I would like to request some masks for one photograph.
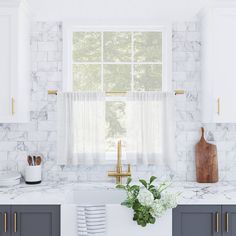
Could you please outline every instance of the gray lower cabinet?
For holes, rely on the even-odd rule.
[[[0,236],[60,236],[60,205],[12,205],[10,206],[0,206],[0,228],[1,232]],[[6,215],[7,213],[7,222],[5,218]],[[5,230],[6,226],[7,224],[7,230]]]
[[[236,206],[234,205],[224,205],[226,206],[222,206],[222,236],[235,236],[236,234]]]
[[[221,206],[213,205],[181,205],[173,210],[173,231],[172,235],[175,236],[217,236],[221,235],[220,221],[221,215]]]
[[[11,235],[10,230],[10,206],[7,206],[4,205],[0,206],[0,236],[9,236]]]
[[[173,236],[236,236],[236,205],[181,205],[173,210]]]

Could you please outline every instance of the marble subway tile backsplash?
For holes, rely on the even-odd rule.
[[[61,168],[55,165],[56,155],[56,96],[47,94],[47,89],[61,89],[62,85],[62,24],[59,22],[34,22],[32,27],[31,42],[32,67],[31,72],[31,109],[30,113],[31,121],[27,124],[0,124],[0,170],[17,168],[22,169],[26,163],[26,158],[27,154],[34,153],[42,154],[44,158],[43,175],[44,179],[58,179],[72,181],[114,181],[114,178],[107,178],[107,171],[113,169],[115,165],[97,166],[90,167],[86,166]],[[162,179],[172,178],[178,181],[195,181],[195,176],[194,145],[199,140],[201,123],[200,120],[200,108],[199,104],[200,98],[200,51],[201,45],[199,24],[197,21],[173,23],[173,89],[185,89],[187,94],[176,96],[176,110],[177,130],[176,135],[177,157],[177,166],[175,174],[163,167],[133,167],[133,178],[139,178],[146,177],[150,175],[155,175]],[[206,136],[209,141],[216,143],[218,147],[220,179],[234,181],[236,180],[236,124],[210,124],[205,125],[206,131]]]
[[[54,162],[56,150],[56,125],[55,120],[56,98],[51,98],[47,93],[47,89],[59,89],[61,85],[62,39],[62,35],[61,24],[56,22],[51,23],[35,22],[32,27],[31,42],[31,93],[30,116],[30,122],[26,124],[0,124],[0,170],[5,169],[14,169],[19,168],[21,171],[26,163],[27,154],[35,153],[44,155],[44,169],[48,171],[47,167],[49,160]],[[45,171],[44,175],[46,179],[47,175]]]

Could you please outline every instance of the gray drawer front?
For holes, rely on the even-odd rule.
[[[221,206],[207,205],[197,205],[195,206],[181,205],[179,206],[173,210],[173,236],[220,236],[221,234],[220,219],[221,221]],[[216,213],[218,213],[218,232],[216,232]]]
[[[12,212],[12,236],[60,236],[60,206],[38,205],[13,205],[11,210]],[[14,214],[17,213],[16,218],[16,232],[14,232]]]

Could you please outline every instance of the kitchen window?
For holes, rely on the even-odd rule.
[[[111,29],[103,28],[97,28],[93,29],[85,27],[65,27],[64,38],[64,91],[101,91],[106,92],[106,153],[109,157],[115,155],[117,140],[122,140],[125,148],[127,131],[126,122],[126,92],[131,91],[166,91],[169,89],[170,75],[168,72],[170,69],[170,54],[171,42],[170,31],[168,27],[148,27],[140,28],[134,27],[129,29],[125,28],[115,28]]]

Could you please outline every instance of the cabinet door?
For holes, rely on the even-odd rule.
[[[236,84],[235,70],[236,40],[236,33],[235,29],[236,23],[236,8],[229,9],[224,8],[220,9],[216,9],[213,14],[213,25],[212,32],[213,38],[212,42],[214,50],[213,52],[214,64],[212,68],[211,68],[214,80],[212,85],[214,89],[213,99],[215,110],[214,120],[217,122],[236,122],[236,109],[234,105],[234,101],[236,100],[236,94],[235,90]]]
[[[236,234],[236,206],[234,205],[224,205],[226,206],[222,206],[222,236],[235,236]]]
[[[217,236],[221,235],[220,221],[221,211],[221,206],[195,205],[196,206],[188,205],[182,205],[177,207],[177,208],[173,210],[173,236]]]
[[[11,211],[12,213],[12,236],[60,236],[60,206],[40,205],[17,205],[12,207]]]
[[[16,41],[14,40],[16,37],[16,29],[14,23],[16,21],[14,11],[9,9],[0,9],[0,27],[1,31],[0,44],[0,85],[0,122],[8,122],[13,119],[12,104],[13,100],[12,99],[13,94],[12,87],[13,87],[12,80],[15,75],[16,68],[14,68],[16,57],[15,59],[16,49]]]
[[[10,236],[10,206],[1,205],[0,208],[0,236]]]

